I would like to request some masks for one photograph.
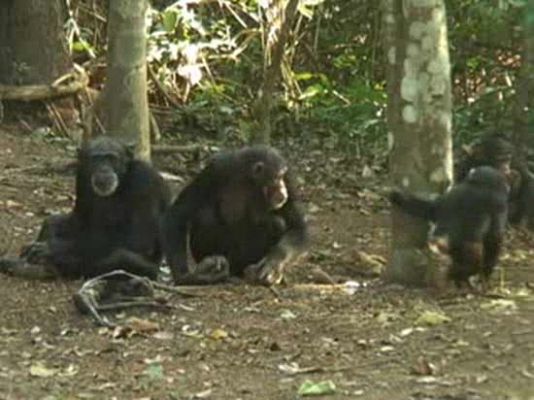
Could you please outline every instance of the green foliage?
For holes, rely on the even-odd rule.
[[[349,148],[366,146],[372,144],[380,143],[385,144],[386,136],[385,124],[383,116],[386,100],[385,91],[383,86],[368,82],[358,77],[354,77],[345,85],[341,86],[331,80],[324,74],[301,73],[295,77],[307,85],[299,99],[300,105],[306,111],[308,124],[324,135],[336,136],[341,144]]]
[[[290,37],[283,68],[283,77],[278,84],[272,119],[273,131],[281,135],[320,135],[349,148],[372,149],[376,146],[386,148],[384,79],[385,65],[382,52],[380,3],[366,0],[301,0],[298,17]],[[150,68],[167,96],[162,95],[158,85],[151,84],[151,101],[169,106],[168,96],[181,105],[174,116],[173,132],[202,133],[219,138],[238,137],[243,140],[254,127],[251,108],[262,80],[264,59],[264,47],[269,26],[277,19],[265,6],[271,2],[256,0],[220,0],[216,2],[200,1],[165,2],[170,7],[151,11],[148,16],[148,57]],[[451,0],[446,2],[453,78],[455,141],[464,143],[488,131],[509,131],[513,126],[514,87],[520,66],[519,56],[524,38],[524,23],[534,24],[534,7],[527,6],[532,0]],[[104,33],[94,31],[102,22],[74,20],[75,16],[87,14],[71,12],[67,31],[73,52],[83,54],[102,54]]]
[[[514,121],[512,118],[515,98],[513,89],[509,87],[494,87],[488,89],[471,104],[460,104],[455,107],[454,114],[455,143],[471,143],[474,139],[487,133],[503,133],[508,134],[512,132]]]

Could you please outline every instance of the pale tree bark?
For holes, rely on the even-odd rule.
[[[145,14],[148,5],[147,0],[114,0],[109,2],[108,33],[108,63],[104,102],[107,115],[104,118],[105,128],[108,133],[121,137],[124,141],[135,144],[135,153],[138,158],[150,160],[149,116],[147,92],[147,84]]]
[[[258,92],[258,98],[254,105],[253,109],[255,121],[255,125],[253,132],[252,141],[258,143],[269,143],[272,129],[271,124],[271,114],[273,97],[277,82],[280,76],[285,48],[298,7],[299,0],[274,0],[271,7],[279,9],[279,18],[276,20],[277,26],[271,26],[275,33],[273,41],[267,40],[264,52],[264,62],[263,81]]]
[[[388,100],[387,115],[390,144],[390,166],[392,182],[397,187],[424,197],[428,197],[444,191],[452,182],[451,93],[450,68],[445,8],[444,0],[383,0],[384,30],[387,60]],[[392,210],[392,250],[390,262],[386,272],[386,279],[408,285],[427,286],[437,279],[435,261],[426,249],[428,225],[417,219],[408,216],[396,210]]]

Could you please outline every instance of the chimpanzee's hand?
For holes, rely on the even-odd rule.
[[[223,256],[216,255],[214,256],[210,256],[203,259],[198,263],[194,269],[193,274],[198,277],[200,276],[205,277],[211,279],[215,282],[221,281],[230,276],[230,268],[228,260]]]
[[[47,243],[42,241],[35,241],[27,246],[23,248],[21,252],[20,257],[30,263],[35,264],[46,264],[51,254],[50,249]]]
[[[267,286],[275,285],[281,283],[283,279],[283,275],[286,257],[282,257],[280,254],[275,253],[269,254],[257,263],[249,266],[245,269],[244,274],[245,279],[250,282]]]

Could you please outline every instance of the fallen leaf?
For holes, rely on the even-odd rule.
[[[20,208],[18,209],[22,208],[22,204],[12,200],[9,200],[9,199],[4,202],[5,208],[9,209]]]
[[[58,369],[54,368],[50,368],[46,367],[43,363],[39,362],[38,362],[30,366],[30,376],[46,378],[49,377],[56,375],[58,373]]]
[[[205,399],[211,396],[212,392],[212,389],[208,389],[201,392],[199,392],[193,395],[193,399]]]
[[[132,330],[138,333],[152,333],[160,330],[159,324],[148,320],[142,319],[135,317],[130,317],[126,322],[126,326]]]
[[[360,250],[352,251],[352,256],[357,264],[356,269],[357,267],[359,273],[365,276],[375,277],[381,275],[386,265],[386,261],[384,257],[378,255],[370,254]]]
[[[430,311],[426,310],[420,315],[415,322],[415,325],[419,325],[434,326],[442,324],[451,321],[451,318],[441,312],[434,311]]]
[[[30,332],[32,335],[36,335],[40,333],[41,333],[41,328],[38,326],[34,326],[30,331]]]
[[[336,387],[333,381],[329,380],[319,382],[315,383],[310,380],[305,380],[301,385],[298,390],[298,395],[303,396],[320,396],[334,394],[336,393]]]
[[[397,317],[395,314],[383,311],[379,313],[376,318],[378,323],[382,324],[383,325],[387,325]]]
[[[210,336],[212,339],[217,340],[221,340],[227,338],[228,338],[228,332],[222,329],[215,329],[211,332]]]
[[[152,337],[159,340],[170,340],[174,339],[174,335],[172,332],[164,331],[158,331],[153,334]]]
[[[293,375],[298,374],[299,370],[300,372],[300,367],[298,363],[294,362],[287,364],[280,364],[278,365],[278,369],[279,371],[289,375]]]
[[[414,374],[427,376],[430,375],[435,375],[437,369],[436,365],[432,363],[427,360],[422,356],[420,356],[417,360],[416,364],[413,366],[412,371]]]
[[[403,329],[399,334],[400,337],[404,337],[408,336],[412,334],[414,330],[413,328],[405,328],[407,329]]]
[[[79,373],[79,368],[75,365],[74,364],[70,364],[66,369],[62,370],[58,373],[59,376],[66,377],[71,377],[77,375],[78,371]]]
[[[115,339],[125,338],[129,336],[131,336],[132,330],[130,327],[126,326],[116,326],[111,333],[111,337]]]
[[[494,299],[480,305],[481,310],[482,309],[496,312],[500,312],[513,311],[517,309],[517,305],[514,300],[506,299]]]
[[[383,353],[394,351],[394,346],[388,345],[380,347],[379,351]]]
[[[282,311],[280,315],[281,319],[286,320],[292,320],[297,318],[297,316],[291,311],[287,309],[286,309]]]

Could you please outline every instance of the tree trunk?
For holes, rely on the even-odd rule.
[[[525,16],[523,49],[522,60],[522,66],[516,84],[516,109],[514,134],[516,143],[519,149],[534,148],[534,138],[531,137],[534,127],[534,35],[534,0],[529,0],[527,3]]]
[[[387,61],[388,98],[387,117],[391,150],[390,155],[391,177],[394,185],[424,197],[443,192],[452,182],[451,98],[450,68],[444,0],[437,0],[432,2],[392,0],[383,0],[384,30]],[[386,278],[399,283],[421,286],[431,284],[436,277],[435,261],[426,250],[428,224],[392,209],[392,251],[390,263],[386,272]]]
[[[40,84],[49,84],[71,70],[71,64],[63,28],[66,14],[63,0],[2,0],[0,4],[0,61],[0,83],[11,85]]]
[[[284,8],[280,2],[274,2],[272,7],[280,7],[281,19],[276,41],[271,42],[267,41],[264,53],[264,68],[263,81],[258,93],[258,98],[254,106],[254,117],[256,120],[256,128],[253,133],[253,142],[266,144],[270,142],[271,132],[271,117],[272,103],[275,87],[280,75],[285,48],[298,6],[300,0],[288,0]]]
[[[1,0],[0,5],[0,84],[9,85],[49,85],[72,70],[72,66],[63,29],[66,16],[65,2],[61,0]],[[62,122],[69,126],[73,125],[77,118],[71,98],[54,100],[55,109],[61,116]],[[6,101],[6,113],[12,111],[18,114],[34,109],[35,103],[27,105],[18,101]]]
[[[148,111],[146,53],[145,14],[148,4],[146,0],[114,0],[109,2],[108,33],[108,65],[105,92],[105,101],[107,114],[105,118],[106,131],[111,134],[120,136],[127,142],[135,144],[135,152],[137,157],[146,160],[150,159],[149,112]]]

